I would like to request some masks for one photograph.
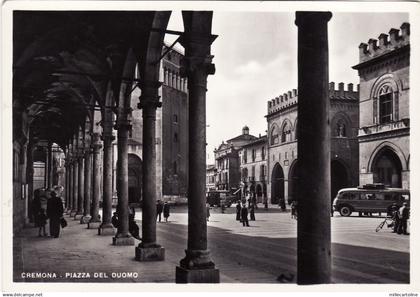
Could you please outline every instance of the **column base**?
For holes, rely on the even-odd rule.
[[[176,268],[176,283],[220,283],[220,277],[219,270],[214,268],[198,269],[188,269],[178,266]]]
[[[158,245],[154,245],[149,247],[145,246],[142,246],[142,244],[140,244],[136,247],[135,252],[135,260],[138,261],[144,262],[149,261],[161,261],[165,260],[165,249],[162,247]]]
[[[71,211],[70,213],[70,217],[74,217],[76,215],[77,211]]]
[[[97,229],[101,226],[101,222],[88,222],[88,227],[86,228],[91,229]]]
[[[88,224],[90,222],[91,218],[91,216],[85,215],[80,219],[80,224]]]
[[[112,239],[113,241],[113,245],[120,246],[125,246],[134,245],[134,238],[129,235],[127,236],[120,237],[120,235],[118,234]]]
[[[108,225],[107,223],[106,225],[102,224],[101,224],[98,229],[98,235],[105,235],[103,236],[110,235],[115,235],[115,231],[114,227],[110,224]]]
[[[80,220],[83,216],[83,214],[77,213],[79,214],[75,214],[74,219],[75,220]]]

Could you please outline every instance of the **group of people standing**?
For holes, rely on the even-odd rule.
[[[253,221],[255,221],[255,213],[256,203],[254,204],[252,200],[253,199],[248,198],[248,206],[247,208],[246,201],[242,201],[242,205],[241,206],[241,201],[238,201],[236,207],[236,220],[242,222],[243,226],[245,226],[249,227],[249,221],[249,220]],[[250,218],[248,221],[248,212],[250,216]]]
[[[157,219],[160,223],[161,221],[161,216],[163,212],[163,215],[166,223],[167,222],[170,215],[170,206],[168,202],[164,202],[164,203],[160,200],[158,200],[156,204],[156,209]]]
[[[58,238],[60,233],[60,224],[63,217],[64,210],[63,206],[62,199],[58,196],[56,191],[52,190],[38,189],[34,191],[34,198],[32,206],[32,211],[33,211],[35,226],[39,227],[39,236],[48,236],[46,229],[46,225],[49,220],[50,236],[54,238]]]
[[[392,217],[394,221],[393,233],[408,235],[407,228],[407,222],[409,218],[410,210],[410,209],[407,202],[404,202],[402,206],[400,208],[395,202],[391,207]]]

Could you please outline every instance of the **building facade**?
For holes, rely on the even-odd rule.
[[[408,189],[410,181],[409,176],[409,164],[410,160],[409,139],[410,132],[409,99],[410,29],[409,23],[402,23],[400,30],[392,28],[389,32],[389,36],[383,33],[378,36],[379,41],[375,39],[369,39],[368,44],[362,42],[359,47],[359,63],[352,68],[357,69],[360,79],[360,127],[358,136],[360,153],[360,184],[375,183],[382,183],[390,187],[400,187]]]
[[[216,168],[214,164],[208,164],[206,168],[206,190],[207,192],[216,190],[216,180],[217,172]]]
[[[241,183],[243,193],[250,192],[251,197],[255,197],[258,203],[262,203],[267,197],[267,136],[265,135],[257,138],[257,139],[250,142],[242,147],[239,152],[240,161]]]
[[[268,128],[267,180],[268,184],[267,190],[269,200],[273,204],[284,204],[296,199],[296,190],[298,153],[297,149],[298,91],[294,89],[269,101],[267,118]],[[329,86],[331,141],[331,194],[332,200],[340,188],[358,185],[358,167],[359,159],[357,138],[359,119],[359,112],[358,91],[353,90],[353,84],[348,84],[346,91],[343,83],[339,83],[337,90],[333,81]]]
[[[242,130],[242,134],[234,138],[230,139],[225,143],[223,142],[218,148],[214,150],[215,157],[216,175],[216,190],[235,190],[239,189],[241,180],[240,161],[239,152],[242,147],[247,144],[257,139],[257,137],[249,134],[249,129],[246,125]]]
[[[160,73],[162,84],[159,93],[163,106],[156,111],[156,175],[157,181],[156,185],[157,199],[162,200],[169,200],[180,202],[186,199],[188,179],[188,165],[187,161],[188,151],[188,103],[187,80],[181,77],[179,71],[181,59],[183,55],[179,49],[171,48],[161,61]],[[131,100],[131,113],[130,117],[131,125],[128,142],[128,169],[129,199],[130,203],[136,203],[142,201],[142,176],[143,172],[142,165],[143,121],[142,110],[137,108],[141,91],[137,87],[132,93]],[[116,205],[117,199],[117,141],[113,142],[113,199]],[[163,45],[162,54],[168,50],[168,45]]]

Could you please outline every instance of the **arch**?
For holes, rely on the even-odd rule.
[[[292,125],[291,121],[289,119],[285,119],[283,122],[281,130],[281,143],[288,142],[289,142],[293,139],[291,139]]]
[[[298,174],[298,161],[296,158],[291,164],[289,171],[288,184],[288,204],[291,204],[292,201],[296,201],[297,199],[297,192],[298,186],[297,188]]]
[[[280,130],[277,124],[275,123],[274,123],[271,128],[270,131],[270,136],[269,134],[270,139],[270,143],[271,145],[275,145],[280,143],[280,138],[279,133],[280,135]]]
[[[392,73],[388,73],[376,79],[374,83],[370,93],[370,99],[374,99],[378,97],[380,89],[385,85],[388,85],[396,92],[402,89],[402,82],[395,76],[397,75]]]
[[[142,167],[142,162],[141,158],[134,154],[129,153],[128,156],[128,187],[129,203],[141,203],[142,199],[142,174],[143,176]]]
[[[401,188],[402,184],[402,164],[398,156],[392,148],[385,146],[378,151],[373,160],[372,163],[373,183],[382,183],[389,187],[394,187]]]
[[[399,147],[392,143],[388,141],[384,141],[376,147],[374,151],[372,153],[368,162],[368,172],[372,173],[374,171],[372,170],[375,157],[376,157],[381,150],[385,148],[389,148],[391,151],[397,155],[402,166],[402,170],[408,170],[406,158],[403,152]]]
[[[399,93],[402,88],[402,83],[398,76],[392,73],[388,73],[378,78],[373,85],[371,89],[370,97],[372,100],[373,108],[373,115],[374,123],[379,124],[385,124],[394,121],[398,120],[399,116]]]
[[[282,168],[278,162],[274,165],[272,172],[271,179],[271,203],[273,204],[277,204],[282,200],[284,200],[284,173]]]
[[[256,193],[257,199],[262,197],[263,191],[261,184],[257,184],[256,189]]]
[[[346,166],[344,162],[338,159],[335,159],[331,161],[331,184],[330,188],[331,192],[331,202],[332,202],[337,194],[338,190],[342,189],[343,188],[349,187],[351,183],[350,180],[350,176],[348,168],[348,166]]]

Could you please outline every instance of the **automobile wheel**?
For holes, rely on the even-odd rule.
[[[352,211],[351,211],[350,207],[346,206],[342,206],[340,209],[340,215],[343,216],[347,217],[351,215]]]

